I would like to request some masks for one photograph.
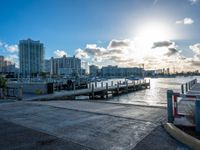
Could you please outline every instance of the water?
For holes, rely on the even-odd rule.
[[[196,78],[200,81],[200,77],[177,77],[175,78],[158,78],[150,79],[151,83],[151,88],[149,89],[144,90],[130,93],[114,97],[108,101],[111,102],[120,103],[131,104],[148,105],[161,106],[166,106],[166,93],[168,89],[172,90],[176,92],[181,92],[181,84],[185,83],[191,80]]]

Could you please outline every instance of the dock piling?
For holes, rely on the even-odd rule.
[[[117,94],[119,94],[119,82],[117,82]]]
[[[184,94],[184,85],[182,83],[181,88],[181,93]]]
[[[128,81],[126,81],[126,91],[128,94]]]
[[[187,83],[189,84],[189,91],[191,88],[191,82]]]
[[[185,84],[186,88],[186,92],[188,92],[188,83]]]
[[[92,84],[92,99],[94,99],[94,84]]]
[[[173,112],[173,104],[172,99],[173,91],[172,90],[168,90],[167,93],[167,106],[168,120],[169,123],[173,123],[174,119]]]
[[[101,86],[103,89],[103,82],[101,82]]]
[[[113,81],[111,81],[111,86],[113,86]]]
[[[200,101],[198,98],[195,102],[195,118],[196,128],[196,132],[200,133]]]
[[[22,100],[23,90],[22,85],[20,88],[19,86],[18,93],[18,100]]]
[[[89,90],[91,87],[91,81],[89,84]]]
[[[106,99],[108,99],[108,83],[106,83]]]
[[[97,81],[95,79],[95,87],[97,87]]]

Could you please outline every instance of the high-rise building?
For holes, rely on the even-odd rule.
[[[8,60],[3,57],[5,56],[0,56],[0,73],[3,74],[1,73],[6,74],[12,74],[10,73],[14,74],[15,72],[15,68],[16,70],[15,65],[15,64]]]
[[[53,58],[53,56],[50,60],[50,62],[46,61],[46,68],[50,68],[50,70],[48,69],[46,70],[49,70],[51,75],[61,75],[65,76],[76,75],[81,75],[81,60],[79,58],[73,57],[67,57],[64,55],[63,57],[59,58]]]
[[[4,56],[0,56],[0,72],[3,72],[4,62]]]
[[[84,69],[85,70],[85,74],[89,74],[89,66],[87,61],[81,61],[81,69]]]
[[[99,70],[98,66],[94,65],[92,65],[89,67],[90,71],[90,75],[93,76],[97,76],[98,74],[98,68]]]
[[[51,60],[47,59],[45,59],[44,62],[44,72],[49,73],[51,72]]]
[[[20,40],[19,43],[19,58],[20,74],[24,77],[34,76],[42,72],[43,72],[44,66],[44,47],[43,43],[40,43],[40,41],[34,41],[30,39],[26,39],[28,40]]]

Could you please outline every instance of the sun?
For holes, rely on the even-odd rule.
[[[152,23],[148,23],[141,26],[137,29],[137,35],[136,33],[137,38],[138,38],[148,41],[154,42],[159,41],[170,40],[172,38],[172,34],[169,27],[165,24],[153,22]]]

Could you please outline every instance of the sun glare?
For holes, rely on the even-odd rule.
[[[153,42],[165,40],[170,40],[171,38],[171,32],[168,26],[164,24],[158,23],[150,23],[139,27],[137,31],[137,37],[141,39],[146,40]]]

